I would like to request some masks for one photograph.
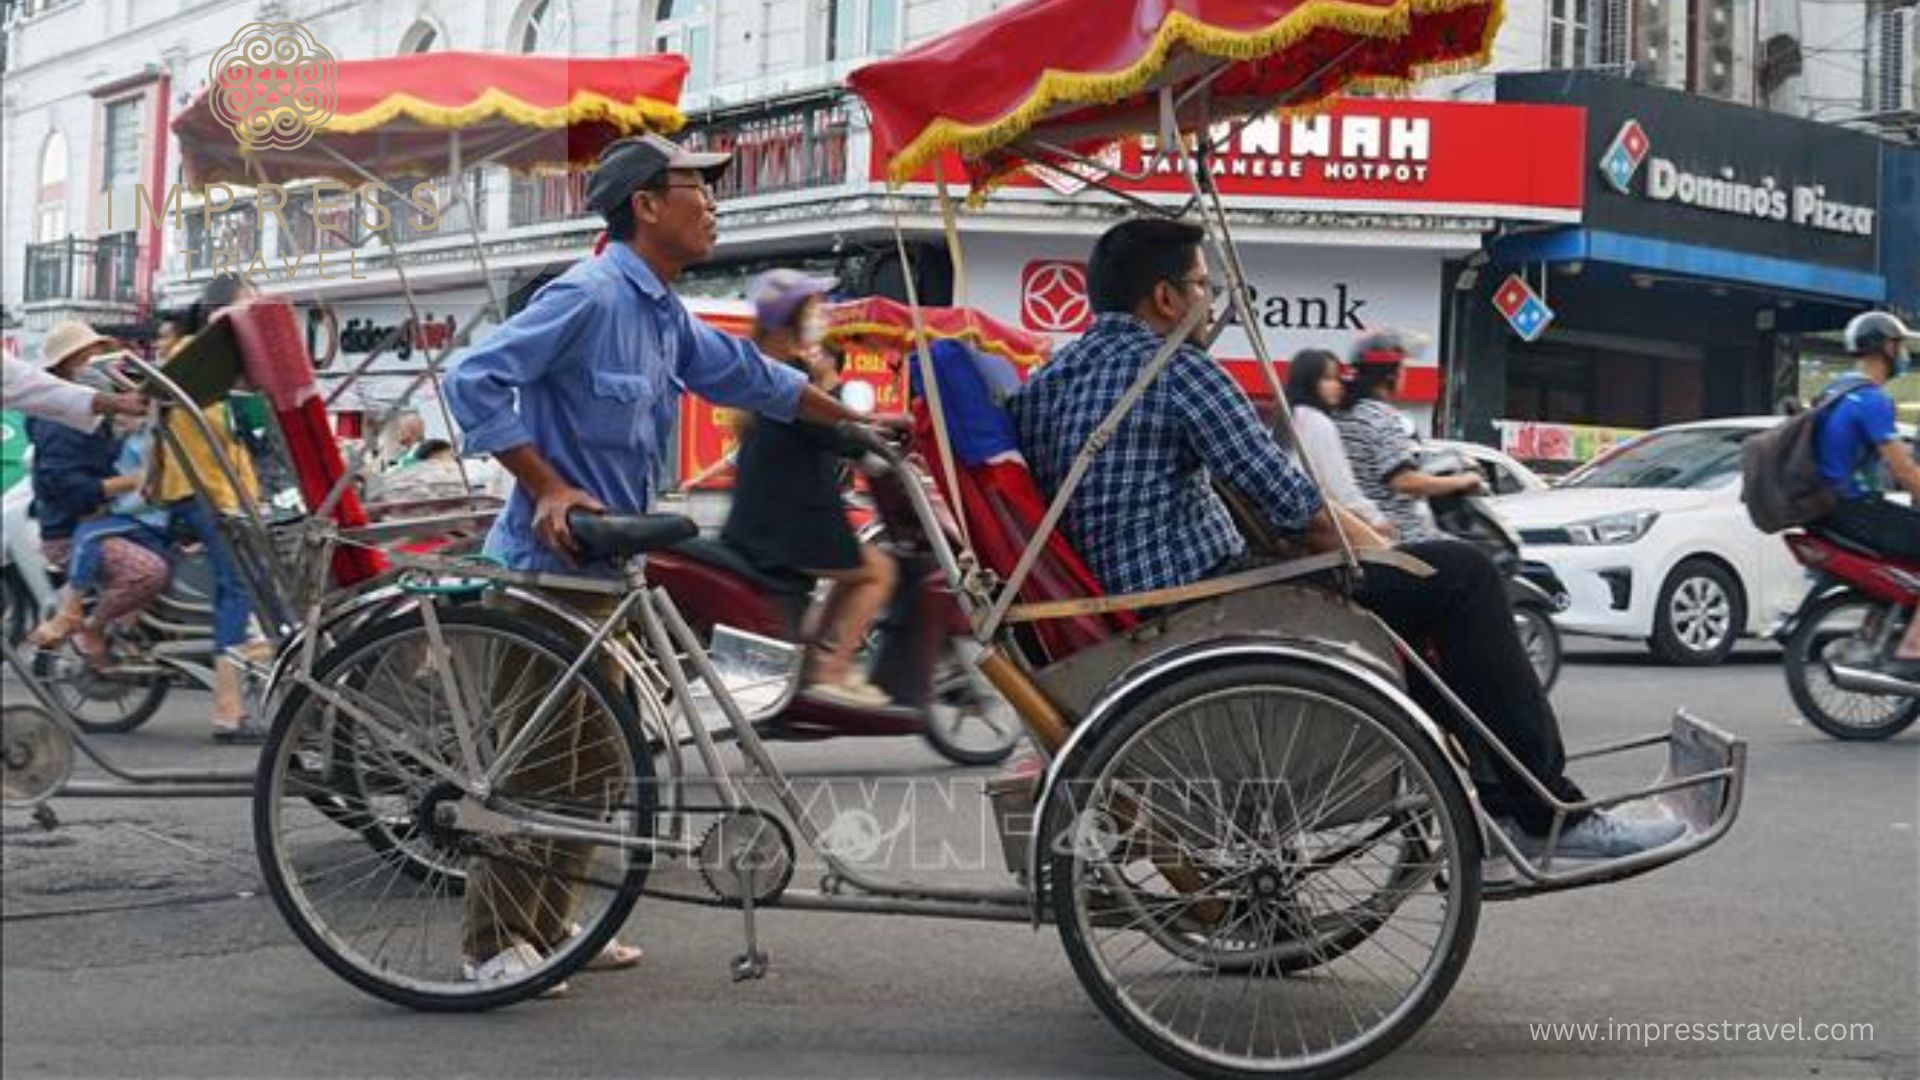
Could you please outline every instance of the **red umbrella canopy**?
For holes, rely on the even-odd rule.
[[[592,163],[606,142],[628,135],[677,129],[685,122],[677,103],[687,71],[686,58],[671,53],[618,59],[461,52],[442,52],[366,60],[313,62],[294,70],[303,97],[286,104],[265,95],[258,80],[268,68],[241,63],[228,66],[175,120],[189,183],[283,181],[329,177],[357,185],[366,179],[354,166],[376,177],[438,175],[450,167],[451,132],[458,131],[462,163],[492,160],[518,168]],[[244,119],[261,115],[296,122],[291,139],[268,121],[249,131]]]
[[[1439,71],[1483,64],[1501,19],[1501,0],[1027,0],[893,57],[859,68],[848,80],[869,106],[874,137],[895,182],[904,181],[948,150],[959,152],[976,187],[1028,161],[1059,157],[1032,147],[1037,139],[1084,154],[1122,135],[1156,130],[1159,89],[1189,90],[1209,77],[1207,109],[1189,108],[1179,117],[1184,130],[1258,110],[1307,107],[1351,87],[1397,86]]]

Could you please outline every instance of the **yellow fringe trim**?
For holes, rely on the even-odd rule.
[[[425,125],[444,128],[459,128],[498,116],[529,127],[557,129],[579,123],[608,122],[628,133],[644,131],[674,132],[686,124],[685,116],[677,106],[655,99],[642,97],[630,102],[622,102],[591,91],[579,91],[564,106],[536,107],[497,88],[489,88],[470,102],[457,106],[436,105],[403,92],[391,94],[376,105],[356,113],[334,115],[319,129],[327,133],[352,135],[370,131],[403,116]]]
[[[1222,30],[1177,11],[1170,13],[1141,57],[1124,70],[1107,73],[1087,73],[1045,69],[1036,88],[1014,110],[986,124],[972,125],[944,118],[936,119],[888,162],[888,179],[895,186],[905,182],[943,151],[956,148],[964,156],[979,157],[1013,142],[1058,106],[1110,104],[1131,97],[1152,82],[1177,44],[1199,53],[1235,60],[1258,59],[1292,46],[1318,30],[1333,29],[1364,37],[1401,37],[1410,32],[1414,15],[1481,6],[1493,8],[1480,48],[1468,59],[1421,66],[1410,79],[1357,79],[1354,84],[1407,83],[1448,70],[1483,66],[1504,15],[1504,0],[1408,0],[1383,8],[1334,0],[1312,0],[1264,29],[1245,32]]]
[[[966,340],[975,347],[1007,358],[1022,367],[1032,367],[1044,360],[1044,354],[1016,351],[1005,342],[986,333],[975,327],[969,327],[956,334],[942,333],[929,329],[924,336],[933,340]],[[912,343],[915,331],[890,324],[861,322],[833,324],[828,328],[826,336],[828,340],[856,337],[875,337]]]

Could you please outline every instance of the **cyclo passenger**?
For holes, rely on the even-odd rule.
[[[242,492],[257,500],[260,488],[250,455],[235,432],[229,405],[220,401],[203,410],[214,435],[211,446],[187,413],[174,406],[164,410],[162,423],[181,452],[177,461],[165,440],[156,438],[148,482],[153,502],[167,511],[172,538],[201,543],[213,577],[214,706],[211,729],[215,741],[257,744],[264,739],[264,730],[249,714],[242,686],[242,668],[233,651],[250,648],[252,601],[233,555],[219,528],[218,517],[239,512]],[[162,315],[154,343],[162,360],[173,358],[192,336],[204,330],[220,310],[245,300],[253,290],[238,276],[224,275],[212,279],[194,305]],[[237,490],[215,457],[224,457],[241,489]],[[204,504],[193,481],[195,476],[208,493]]]
[[[1839,495],[1841,503],[1819,523],[1822,527],[1892,556],[1920,562],[1920,465],[1898,433],[1895,404],[1884,386],[1910,369],[1909,344],[1920,339],[1893,314],[1867,311],[1851,320],[1843,333],[1848,352],[1857,358],[1859,374],[1828,389],[1824,397],[1831,402],[1815,437],[1822,476]],[[1920,616],[1911,620],[1887,672],[1897,678],[1920,679]],[[1877,472],[1882,464],[1894,482],[1915,500],[1911,508],[1889,501],[1880,493]]]
[[[879,547],[857,541],[842,498],[840,462],[864,451],[835,432],[812,424],[750,419],[738,448],[735,493],[722,535],[725,542],[758,567],[795,572],[834,583],[814,630],[816,645],[810,657],[809,692],[852,706],[885,707],[892,699],[852,665],[855,652],[892,595],[899,574],[895,560]],[[820,299],[835,282],[789,270],[772,270],[754,280],[748,293],[756,308],[752,339],[764,354],[808,376],[820,389],[831,392],[838,378],[821,349],[826,327]]]
[[[1117,595],[1175,587],[1257,565],[1212,479],[1234,488],[1272,528],[1319,552],[1337,547],[1334,518],[1358,547],[1384,548],[1384,540],[1360,519],[1324,500],[1296,461],[1276,444],[1233,379],[1200,348],[1187,343],[1123,420],[1070,499],[1064,520],[1102,585]],[[1044,490],[1055,491],[1078,452],[1193,304],[1208,305],[1213,294],[1199,227],[1150,218],[1118,224],[1098,239],[1089,262],[1089,297],[1097,318],[1084,337],[1060,350],[1009,403],[1026,459]],[[1403,543],[1402,550],[1435,569],[1425,580],[1392,568],[1370,565],[1355,598],[1409,640],[1432,649],[1448,685],[1556,797],[1571,802],[1584,797],[1564,772],[1565,756],[1556,717],[1524,654],[1498,573],[1484,552],[1456,540]],[[1598,810],[1569,818],[1554,852],[1555,862],[1618,858],[1677,839],[1685,826],[1671,819],[1636,820]],[[1528,855],[1541,850],[1554,816],[1550,808],[1468,733],[1457,728],[1475,756],[1482,802]],[[1415,685],[1416,699],[1438,719],[1454,716],[1430,688]],[[1490,875],[1512,872],[1504,858],[1488,868]],[[1208,331],[1204,315],[1194,341]]]
[[[798,418],[826,425],[860,418],[809,383],[802,373],[765,357],[749,342],[722,333],[691,316],[669,287],[684,269],[709,257],[717,237],[712,187],[731,159],[727,154],[693,153],[657,135],[618,140],[604,149],[587,191],[589,205],[606,219],[610,243],[603,254],[580,262],[550,284],[455,366],[444,391],[469,453],[492,453],[517,481],[487,539],[485,550],[518,570],[614,575],[611,565],[578,566],[580,553],[568,524],[568,511],[644,512],[684,386],[714,401],[785,421]],[[572,881],[593,856],[588,844],[541,844],[548,873],[531,874],[506,862],[477,858],[470,863],[465,895],[464,946],[469,977],[485,982],[522,973],[567,939],[579,894]],[[592,782],[609,771],[610,740],[589,741],[587,710],[579,706],[555,718],[517,771],[502,783],[506,791],[535,788],[575,799],[604,798]],[[612,614],[614,599],[576,591],[564,600],[587,617],[603,620]],[[639,949],[614,941],[589,966],[630,966],[642,959]],[[496,702],[527,699],[514,686],[521,673],[502,671],[495,680]],[[601,666],[616,688],[622,685],[621,671],[610,659]],[[525,718],[515,708],[495,722],[510,728]]]

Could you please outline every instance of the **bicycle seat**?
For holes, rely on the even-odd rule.
[[[648,514],[632,515],[600,514],[582,510],[568,512],[568,526],[583,557],[589,561],[620,560],[639,554],[669,547],[698,535],[698,527],[692,519],[678,514]]]

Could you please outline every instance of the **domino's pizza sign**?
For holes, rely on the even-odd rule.
[[[1555,317],[1553,312],[1547,305],[1518,274],[1511,274],[1494,294],[1493,303],[1519,337],[1528,342],[1537,341],[1546,331]]]
[[[1600,160],[1600,172],[1613,189],[1623,195],[1631,193],[1630,184],[1650,152],[1650,143],[1644,129],[1637,119],[1627,119]]]

